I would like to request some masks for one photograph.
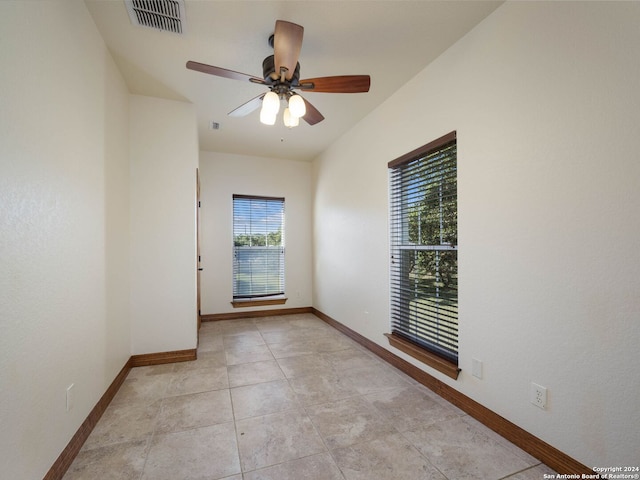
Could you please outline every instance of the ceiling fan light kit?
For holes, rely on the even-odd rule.
[[[269,38],[269,43],[274,49],[274,53],[263,60],[263,78],[192,61],[187,61],[186,68],[221,77],[251,82],[269,87],[270,92],[260,94],[229,113],[230,116],[245,116],[262,106],[260,113],[260,122],[267,125],[274,125],[282,101],[286,101],[287,105],[283,115],[284,124],[290,128],[297,126],[301,117],[310,125],[314,125],[324,120],[324,116],[311,104],[301,96],[293,92],[296,88],[306,92],[341,93],[360,93],[369,92],[371,78],[367,75],[353,75],[322,77],[304,80],[299,80],[300,68],[298,60],[302,44],[304,28],[300,25],[277,19],[274,34]]]
[[[303,117],[306,113],[306,106],[303,99],[298,95],[287,92],[280,94],[270,90],[265,96],[262,101],[262,106],[260,114],[260,122],[266,125],[274,125],[276,117],[280,108],[280,102],[288,99],[288,106],[284,109],[283,120],[285,126],[292,128],[299,125],[299,118]]]

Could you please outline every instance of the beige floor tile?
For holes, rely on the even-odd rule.
[[[245,480],[344,480],[344,478],[329,454],[325,453],[287,462],[275,466],[243,474]]]
[[[362,397],[354,397],[326,404],[305,407],[306,411],[330,450],[355,444],[370,441],[382,436],[398,433],[393,424],[380,415],[378,411]]]
[[[325,375],[312,375],[293,378],[289,379],[289,383],[296,394],[300,402],[304,405],[309,405],[326,403],[346,398],[357,395],[358,393],[351,383],[347,381],[341,376],[333,374]]]
[[[270,350],[266,345],[241,345],[239,346],[232,347],[225,349],[226,363],[228,365],[233,365],[245,363],[250,363],[260,361],[271,360],[275,359]]]
[[[461,418],[456,418],[431,425],[421,427],[405,432],[404,436],[434,465],[449,478],[460,480],[483,478],[487,480],[498,479],[523,470],[533,465],[528,462],[488,436],[479,429],[467,423]]]
[[[144,466],[146,457],[148,440],[145,438],[137,441],[119,443],[80,452],[62,480],[139,480]]]
[[[231,389],[231,394],[235,418],[242,419],[250,417],[261,416],[269,414],[299,408],[299,403],[295,394],[286,380],[278,380],[259,384],[234,388]]]
[[[224,347],[223,337],[218,334],[208,334],[204,335],[200,335],[198,347],[198,354],[205,352],[212,352],[223,351]]]
[[[210,480],[219,479],[240,473],[240,469],[234,425],[230,422],[223,424],[205,427],[178,432],[157,435],[153,438],[144,469],[142,480]]]
[[[335,338],[340,336],[335,330],[330,327],[325,326],[319,328],[318,326],[312,327],[306,327],[295,326],[295,322],[289,322],[289,328],[287,329],[274,330],[262,332],[262,335],[267,344],[284,343],[290,342],[311,341],[326,337]]]
[[[381,364],[370,367],[363,367],[350,369],[340,373],[345,382],[350,383],[355,390],[360,394],[368,394],[396,388],[402,388],[410,385],[405,379],[398,375],[390,368]]]
[[[199,334],[201,335],[222,335],[223,331],[222,322],[218,321],[210,321],[212,322],[206,321],[208,322],[202,322]]]
[[[245,332],[237,334],[228,334],[223,336],[223,343],[225,348],[232,348],[236,347],[245,346],[264,345],[265,342],[260,332],[257,329],[249,332]]]
[[[138,403],[136,402],[149,403],[164,397],[169,382],[173,377],[174,373],[165,373],[161,374],[151,375],[146,376],[142,375],[136,375],[132,378],[126,378],[111,403],[111,405]]]
[[[333,368],[327,359],[322,356],[313,354],[311,355],[302,355],[277,359],[277,362],[287,378],[291,378],[311,375],[334,374]]]
[[[161,399],[148,404],[138,403],[110,405],[106,410],[85,443],[82,449],[91,449],[115,443],[144,439],[152,434],[161,408]]]
[[[168,387],[166,392],[167,396],[183,395],[193,393],[224,389],[229,387],[227,371],[226,367],[215,367],[213,368],[193,370],[182,372],[177,372]]]
[[[291,327],[285,330],[279,330],[263,332],[262,335],[265,341],[268,345],[277,344],[288,344],[296,342],[304,342],[313,340],[315,336],[313,331],[299,329],[293,330]]]
[[[511,452],[521,458],[530,465],[534,465],[540,463],[537,459],[504,438],[478,421],[468,415],[465,414],[461,416],[462,421],[477,429],[494,441],[498,443]]]
[[[541,464],[536,466],[507,477],[503,480],[540,480],[546,478],[554,478],[557,474],[555,471],[543,464]]]
[[[250,471],[274,465],[326,451],[321,439],[309,419],[300,409],[241,420],[236,422],[241,464],[244,472]]]
[[[258,331],[256,324],[255,319],[249,318],[247,319],[243,319],[229,320],[220,322],[221,332],[225,335],[230,335],[239,334]]]
[[[291,315],[289,319],[290,324],[294,327],[303,328],[314,328],[323,329],[331,331],[335,331],[335,329],[327,324],[323,321],[314,315],[310,313],[302,314]]]
[[[229,383],[230,387],[240,386],[266,382],[285,378],[283,373],[278,364],[275,360],[264,361],[234,365],[228,366]]]
[[[332,454],[338,466],[342,472],[346,480],[402,480],[406,479],[417,480],[445,480],[447,479],[398,433],[379,438],[370,442],[359,444],[344,448],[333,450]]]
[[[233,421],[233,414],[229,390],[220,390],[164,398],[158,420],[156,431],[161,433],[172,432]]]
[[[136,367],[132,368],[128,374],[127,379],[135,379],[145,377],[152,377],[157,375],[161,375],[173,373],[176,365],[175,363],[168,363],[166,364],[156,365]]]
[[[226,366],[226,359],[224,351],[206,351],[204,352],[198,351],[197,358],[196,360],[184,362],[176,363],[174,371],[176,373],[183,373],[188,371],[207,368],[224,367]]]
[[[349,369],[358,368],[374,368],[381,365],[381,361],[370,355],[365,353],[358,349],[354,348],[346,348],[348,349],[340,350],[335,352],[323,354],[323,358],[327,360],[336,371],[341,372]]]
[[[403,388],[388,390],[364,396],[382,415],[391,421],[400,432],[412,429],[419,425],[428,425],[445,420],[459,417],[461,413],[456,409],[447,407],[435,401],[432,397],[425,394],[411,385]]]
[[[275,316],[273,317],[264,317],[256,321],[256,326],[259,331],[264,334],[264,333],[276,331],[287,330],[291,328],[291,325],[288,319],[284,316]]]
[[[269,347],[271,351],[276,359],[301,355],[318,354],[326,352],[333,352],[352,347],[348,340],[341,337],[333,336],[323,336],[321,337],[292,341],[285,341],[282,343],[269,343]]]

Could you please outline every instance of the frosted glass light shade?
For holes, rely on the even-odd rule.
[[[260,114],[260,122],[266,125],[274,125],[276,120],[276,114],[272,114],[269,112],[264,109],[266,108],[262,108]]]
[[[278,113],[280,106],[280,100],[278,94],[270,90],[263,99],[262,107],[262,111],[264,111],[270,115],[274,116]]]
[[[290,111],[290,108],[286,108],[283,115],[283,119],[284,125],[288,127],[288,128],[292,128],[295,127],[299,125],[299,118],[292,115]]]
[[[302,97],[298,95],[292,95],[289,100],[289,109],[292,116],[299,118],[304,116],[306,112],[306,106],[304,101]]]

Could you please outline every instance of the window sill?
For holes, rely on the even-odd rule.
[[[455,380],[457,380],[459,373],[461,369],[455,364],[417,346],[396,334],[384,334],[388,339],[390,345],[402,351],[407,354]]]
[[[283,296],[277,297],[263,298],[259,299],[233,300],[231,303],[234,308],[242,308],[260,306],[278,305],[285,304],[287,300],[287,298]]]

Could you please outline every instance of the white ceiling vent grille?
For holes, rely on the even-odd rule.
[[[184,33],[185,8],[184,4],[184,0],[125,0],[125,4],[132,23],[133,24],[180,34]]]

